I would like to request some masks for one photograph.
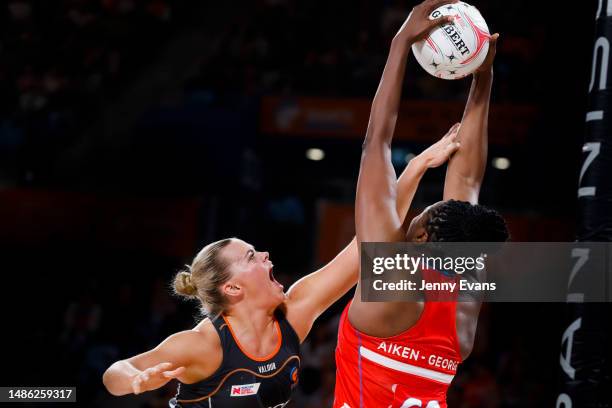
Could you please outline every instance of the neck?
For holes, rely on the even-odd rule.
[[[226,318],[230,319],[232,326],[239,327],[239,331],[257,334],[262,334],[269,330],[274,324],[275,319],[274,316],[274,310],[254,309],[247,307],[242,307],[237,305],[225,314]]]

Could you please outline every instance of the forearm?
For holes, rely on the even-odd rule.
[[[366,143],[375,141],[378,143],[390,144],[394,131],[399,109],[403,80],[405,73],[406,61],[410,51],[411,44],[402,36],[398,35],[392,41],[389,53],[380,83],[377,90],[372,104],[366,137]]]
[[[410,161],[398,179],[398,189],[396,205],[398,214],[403,223],[407,215],[420,182],[427,169],[427,165],[421,156],[417,156]]]
[[[460,137],[463,130],[475,130],[475,132],[465,132],[467,133],[462,141],[462,145],[479,144],[483,137],[486,141],[487,135],[488,116],[493,76],[493,72],[489,70],[486,72],[481,72],[474,74],[468,99],[462,118],[462,126],[459,132]]]
[[[141,371],[139,370],[126,360],[122,360],[116,362],[107,369],[103,376],[103,382],[106,388],[112,395],[119,396],[129,394],[133,392],[132,386],[132,382],[135,376],[137,376]]]
[[[488,120],[491,90],[493,77],[493,73],[489,71],[485,73],[478,73],[474,75],[470,92],[462,120],[458,136],[463,148],[457,152],[450,164],[449,169],[455,168],[459,173],[465,177],[470,177],[479,182],[482,180],[486,166],[488,141]]]
[[[458,137],[462,147],[450,160],[447,170],[444,193],[444,199],[456,198],[471,201],[477,200],[478,193],[486,168],[488,149],[488,120],[491,90],[493,75],[491,69],[484,72],[476,73],[473,78],[467,103],[464,112]]]
[[[287,297],[285,301],[287,318],[300,338],[300,342],[306,338],[315,320],[330,306],[350,290],[358,282],[360,257],[356,240],[354,237],[349,244],[332,260],[320,269],[303,277],[293,284],[287,292]]]

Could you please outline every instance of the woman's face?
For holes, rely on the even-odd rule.
[[[222,250],[222,255],[228,258],[229,262],[229,267],[232,273],[232,277],[224,286],[225,295],[236,296],[241,296],[246,299],[248,299],[250,304],[254,303],[256,307],[275,308],[283,302],[285,298],[282,285],[274,279],[273,271],[273,265],[269,258],[268,252],[257,252],[253,246],[239,239],[235,239]]]

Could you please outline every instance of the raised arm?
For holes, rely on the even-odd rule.
[[[462,149],[453,156],[448,165],[445,181],[443,200],[454,199],[469,202],[473,204],[477,204],[481,184],[484,176],[487,161],[488,143],[488,123],[489,105],[493,75],[493,69],[492,65],[496,51],[496,44],[499,34],[494,34],[489,41],[489,52],[484,62],[478,70],[474,73],[468,100],[465,107],[458,138],[462,145]]]
[[[397,180],[391,161],[391,144],[396,124],[407,57],[413,43],[423,38],[434,28],[444,23],[451,23],[452,17],[444,17],[434,20],[429,20],[428,16],[436,8],[449,0],[427,0],[414,8],[392,41],[390,50],[383,74],[372,104],[365,140],[363,146],[359,177],[357,186],[355,219],[357,241],[395,241],[403,238],[402,223],[396,209]]]

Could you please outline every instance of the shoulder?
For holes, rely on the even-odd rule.
[[[177,379],[184,383],[193,383],[209,377],[222,364],[223,354],[220,340],[213,325],[209,322],[203,321],[191,330],[180,331],[169,336],[154,349],[133,358],[142,368],[151,367],[162,362],[171,362],[176,367],[186,367],[185,372]]]
[[[171,347],[175,352],[183,355],[184,359],[187,363],[188,368],[180,380],[182,383],[193,383],[207,378],[215,372],[222,363],[223,357],[223,350],[220,339],[215,329],[209,319],[205,319],[192,329],[179,332],[169,337],[167,340],[172,343]]]
[[[192,329],[178,332],[168,337],[160,346],[164,346],[168,348],[179,350],[191,354],[195,354],[199,356],[213,354],[219,351],[221,347],[221,343],[217,333],[209,319],[205,319]]]
[[[284,318],[296,336],[298,343],[301,344],[309,333],[313,323],[313,319],[309,318],[304,311],[306,307],[300,307],[301,300],[292,299],[288,297],[283,305],[281,309]]]
[[[287,309],[283,303],[275,312],[275,318],[281,330],[283,337],[289,341],[289,344],[299,347],[301,342],[301,338],[296,327],[295,323],[290,320],[287,315]]]
[[[208,318],[206,318],[201,321],[191,330],[189,332],[195,333],[207,337],[218,337],[212,321]]]
[[[191,330],[187,331],[189,334],[185,337],[189,337],[192,341],[197,342],[209,348],[221,348],[221,341],[217,332],[212,322],[208,317],[199,323]]]

